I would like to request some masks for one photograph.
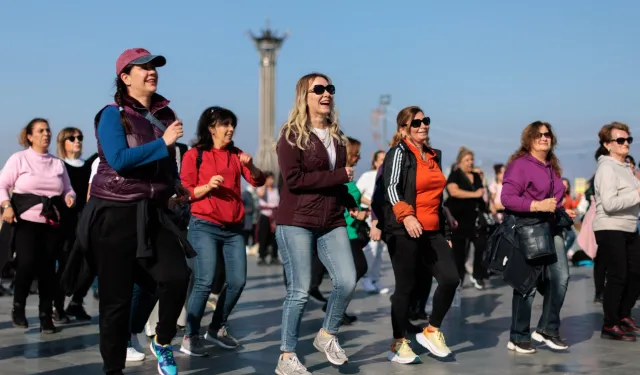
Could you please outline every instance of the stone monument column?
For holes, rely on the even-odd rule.
[[[249,34],[255,46],[259,53],[260,58],[259,101],[259,141],[258,150],[255,156],[255,164],[264,171],[272,171],[276,176],[276,181],[279,174],[278,162],[273,145],[275,140],[275,69],[277,54],[288,33],[281,36],[276,36],[274,32],[270,29],[267,21],[267,27],[261,31],[260,35]]]

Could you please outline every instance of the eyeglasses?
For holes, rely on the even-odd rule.
[[[620,145],[624,145],[627,141],[630,146],[633,142],[633,137],[623,138],[624,137],[620,137],[615,139],[610,140],[610,142],[615,142]]]
[[[334,85],[331,84],[326,86],[320,85],[316,85],[308,92],[312,92],[316,94],[317,95],[323,95],[326,90],[329,94],[334,95],[336,90]]]
[[[416,119],[412,120],[409,124],[405,124],[405,126],[409,125],[410,126],[413,128],[418,128],[423,124],[429,126],[430,124],[430,117],[425,117],[422,119]]]
[[[544,138],[551,139],[553,138],[553,134],[550,132],[545,132],[543,133],[539,133],[536,135],[536,139],[540,139],[544,137]]]
[[[79,135],[77,136],[70,136],[66,138],[68,140],[73,143],[76,139],[77,138],[79,142],[82,142],[84,138],[83,135]]]

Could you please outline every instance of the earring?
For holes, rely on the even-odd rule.
[[[611,151],[612,150],[607,148],[607,152],[609,152],[610,154]]]

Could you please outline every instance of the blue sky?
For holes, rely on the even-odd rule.
[[[84,145],[88,155],[95,150],[92,127],[94,114],[112,99],[115,60],[123,49],[140,46],[167,57],[168,65],[160,70],[159,92],[171,100],[173,108],[183,120],[190,140],[201,111],[212,104],[231,108],[240,117],[236,144],[247,152],[256,153],[258,121],[258,55],[245,32],[262,28],[268,16],[274,29],[292,31],[280,53],[277,66],[276,119],[278,126],[285,120],[292,103],[297,79],[312,70],[330,74],[337,88],[336,99],[344,132],[363,141],[363,158],[359,170],[365,170],[374,146],[371,113],[383,93],[393,96],[387,120],[393,130],[397,111],[408,105],[421,105],[432,119],[431,143],[444,151],[445,162],[450,163],[462,144],[477,152],[476,160],[484,168],[503,160],[518,146],[521,129],[534,120],[546,120],[555,126],[560,141],[559,154],[568,176],[589,176],[593,170],[598,128],[612,120],[627,122],[633,129],[640,120],[639,103],[640,1],[573,0],[525,2],[505,0],[411,1],[237,1],[233,2],[211,1],[97,2],[93,1],[1,1],[0,48],[4,57],[0,74],[3,119],[0,125],[2,161],[19,148],[15,140],[20,128],[34,116],[48,117],[55,133],[65,126],[78,126],[88,134]],[[636,143],[631,150],[640,160],[640,147]]]

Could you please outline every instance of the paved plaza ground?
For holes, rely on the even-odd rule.
[[[390,305],[388,296],[381,295],[369,296],[359,289],[348,311],[360,317],[357,323],[342,330],[340,339],[350,359],[349,364],[339,368],[332,366],[312,346],[313,337],[320,327],[324,315],[316,302],[310,302],[304,317],[298,354],[313,374],[425,374],[434,375],[457,374],[587,374],[640,375],[640,343],[619,343],[600,339],[599,332],[602,317],[601,306],[593,304],[593,288],[590,268],[571,268],[572,277],[563,311],[562,334],[572,347],[568,353],[554,353],[543,347],[534,355],[519,355],[507,351],[511,304],[511,289],[494,280],[493,288],[483,291],[465,288],[460,307],[453,308],[447,317],[442,328],[455,357],[440,361],[413,344],[425,363],[408,366],[388,362],[385,357],[391,342]],[[279,351],[282,300],[284,296],[281,267],[256,267],[254,258],[250,258],[248,285],[231,319],[231,332],[242,341],[243,347],[234,353],[211,347],[209,358],[191,358],[175,351],[181,374],[215,374],[219,375],[272,374]],[[0,297],[0,375],[40,374],[53,375],[102,374],[98,342],[97,317],[89,324],[69,324],[58,334],[45,336],[38,333],[37,314],[37,296],[30,296],[27,314],[32,328],[26,331],[12,327],[10,317],[11,297]],[[156,361],[149,357],[145,362],[133,364],[125,370],[126,374],[156,374]],[[89,314],[97,314],[97,302],[88,296],[86,303]],[[541,298],[536,299],[533,321],[534,326],[541,311]],[[386,262],[385,281],[391,284],[391,272]],[[322,289],[328,292],[332,284],[326,279]],[[203,322],[209,324],[210,310]]]

